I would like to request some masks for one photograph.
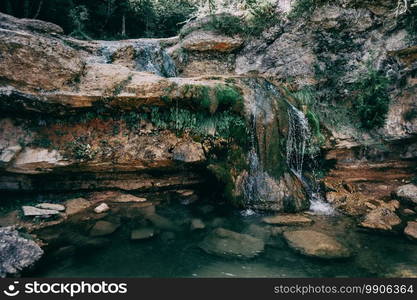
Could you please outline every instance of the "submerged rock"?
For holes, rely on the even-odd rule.
[[[54,210],[61,212],[61,211],[65,211],[65,206],[60,204],[48,203],[41,203],[36,205],[37,208],[45,209]]]
[[[413,240],[417,240],[417,222],[415,221],[412,221],[408,222],[406,227],[404,231],[404,234],[408,237]]]
[[[193,219],[191,220],[191,224],[190,226],[191,230],[204,229],[206,227],[204,223],[201,219]]]
[[[114,232],[118,229],[119,225],[106,221],[97,221],[90,231],[90,236],[96,237],[97,236],[104,236],[112,234]]]
[[[313,220],[301,215],[287,214],[285,215],[279,215],[271,217],[267,217],[263,218],[263,222],[269,224],[287,226],[288,226],[309,225],[313,223]]]
[[[170,220],[169,219],[164,217],[157,214],[150,214],[145,217],[154,224],[154,226],[160,229],[174,231],[178,230],[177,226]]]
[[[283,235],[289,246],[301,254],[308,256],[326,259],[346,258],[351,256],[351,252],[346,247],[341,244],[335,239],[323,233],[318,232],[311,230],[299,230],[297,231],[287,231],[283,233]]]
[[[225,257],[251,258],[256,256],[264,250],[264,243],[261,239],[255,238],[249,235],[235,232],[223,228],[219,228],[214,230],[200,243],[199,247],[207,253]]]
[[[400,224],[401,220],[394,212],[387,208],[376,208],[368,213],[360,224],[362,227],[370,229],[378,230],[391,231],[395,226]]]
[[[413,184],[406,184],[408,185],[403,185],[397,188],[396,192],[395,192],[397,197],[403,201],[410,204],[417,204],[417,186]]]
[[[25,217],[37,217],[35,216],[44,217],[49,217],[53,215],[58,215],[60,211],[48,209],[43,209],[32,206],[22,206],[23,213]]]
[[[19,234],[13,227],[4,227],[0,229],[0,277],[4,277],[7,275],[17,275],[21,271],[34,265],[42,256],[44,252],[34,241],[23,238]]]
[[[145,227],[147,228],[142,228],[133,230],[131,233],[131,240],[139,240],[148,239],[154,236],[155,235],[155,231],[154,229],[150,227]]]

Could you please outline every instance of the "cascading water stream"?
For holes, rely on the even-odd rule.
[[[286,155],[288,168],[289,167],[297,177],[302,178],[303,166],[306,149],[307,144],[311,137],[311,134],[308,122],[306,118],[303,113],[290,104],[288,104],[288,124],[287,151]]]
[[[300,180],[303,184],[310,198],[310,210],[316,213],[321,214],[329,215],[334,213],[333,208],[326,202],[323,199],[320,192],[319,187],[315,182],[309,183],[307,181],[303,175],[303,169],[304,159],[308,145],[311,139],[311,133],[308,121],[304,114],[288,102],[288,124],[287,149],[287,153],[286,157],[288,166],[291,170]],[[309,158],[314,161],[313,155]]]

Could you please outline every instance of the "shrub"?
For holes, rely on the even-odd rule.
[[[245,27],[244,23],[240,17],[235,16],[227,14],[220,15],[215,15],[211,16],[210,21],[203,26],[203,29],[214,31],[218,33],[227,35],[228,36],[232,36],[244,33],[244,27]]]
[[[247,4],[250,12],[250,16],[246,22],[245,33],[249,36],[257,36],[262,33],[266,29],[274,26],[280,24],[280,19],[277,13],[276,9],[276,5],[269,2],[266,2],[260,5],[258,0],[247,0]]]
[[[356,109],[360,119],[362,127],[366,129],[371,129],[381,127],[385,122],[390,100],[388,92],[390,81],[386,76],[379,71],[375,69],[368,62],[368,72],[359,77],[357,81],[353,85],[354,91],[357,95],[353,105],[355,109]]]

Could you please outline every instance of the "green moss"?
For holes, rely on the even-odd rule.
[[[235,110],[240,110],[243,108],[243,104],[244,100],[242,94],[235,88],[236,87],[219,84],[215,87],[216,92],[216,96],[218,104],[220,110],[226,110],[231,108]]]
[[[36,147],[44,148],[48,148],[52,146],[52,143],[50,139],[46,136],[41,136],[43,137],[39,137],[32,141],[30,145]]]

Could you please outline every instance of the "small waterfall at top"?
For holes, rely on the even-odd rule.
[[[165,77],[177,77],[177,72],[174,61],[160,45],[157,41],[149,39],[136,39],[138,40],[114,41],[100,41],[101,46],[100,51],[101,56],[96,57],[92,63],[112,63],[112,56],[117,51],[126,47],[133,47],[134,51],[134,69],[138,71],[148,72]]]
[[[305,187],[310,199],[310,210],[320,214],[331,214],[334,212],[331,206],[323,200],[319,189],[320,187],[314,182],[308,184],[306,180],[303,176],[303,166],[307,148],[311,138],[311,133],[308,121],[304,114],[288,102],[288,126],[287,149],[286,157],[288,166],[294,174],[298,177]],[[314,161],[314,158],[311,154],[310,159]]]

